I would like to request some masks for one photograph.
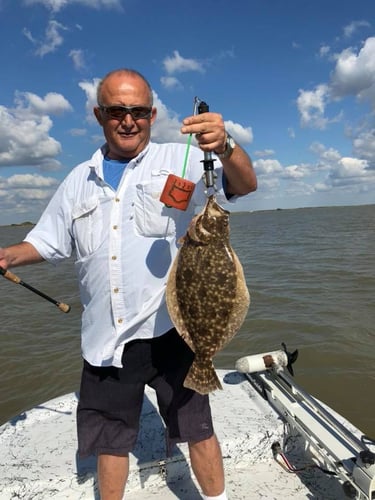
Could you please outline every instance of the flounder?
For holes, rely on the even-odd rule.
[[[185,379],[184,386],[203,394],[222,388],[214,368],[212,360],[213,356],[227,344],[240,328],[246,316],[250,302],[250,298],[241,263],[230,245],[229,236],[229,212],[218,205],[213,194],[208,199],[204,209],[192,219],[186,234],[181,240],[182,245],[172,265],[167,281],[166,300],[170,317],[178,332],[195,354],[195,358]]]

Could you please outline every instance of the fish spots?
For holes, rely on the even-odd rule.
[[[213,367],[212,357],[227,344],[239,329],[245,319],[250,302],[249,294],[240,262],[230,245],[229,234],[229,212],[217,204],[214,196],[210,196],[202,212],[193,218],[171,269],[167,284],[166,297],[169,314],[178,332],[195,354],[195,358],[183,385],[204,394],[222,387]]]

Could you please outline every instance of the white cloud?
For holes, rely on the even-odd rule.
[[[349,157],[344,157],[340,159],[338,167],[334,171],[334,172],[338,178],[358,177],[362,177],[367,175],[368,171],[367,169],[368,165],[367,161],[355,158]]]
[[[371,26],[369,22],[364,20],[360,20],[358,21],[354,21],[352,22],[348,25],[343,28],[344,36],[347,38],[351,37],[356,31],[363,27],[369,27]]]
[[[183,57],[176,49],[171,56],[167,56],[163,61],[163,65],[167,75],[160,78],[160,81],[163,87],[169,90],[179,90],[184,88],[182,82],[173,75],[177,73],[194,72],[204,73],[206,71],[206,67],[216,66],[222,59],[230,58],[234,58],[234,50],[223,50],[211,58],[207,59],[203,62],[196,59]]]
[[[69,57],[72,59],[75,69],[78,70],[84,69],[86,64],[85,63],[84,53],[83,50],[79,49],[74,49],[69,52]]]
[[[287,179],[289,178],[292,179],[296,180],[301,179],[307,176],[309,172],[309,171],[305,166],[301,165],[292,165],[285,167],[283,171],[283,177]]]
[[[375,169],[375,130],[374,128],[367,130],[362,132],[354,139],[353,144],[353,151],[358,157],[363,158],[368,160],[370,165]]]
[[[358,50],[350,47],[331,57],[335,65],[331,73],[329,82],[317,85],[313,90],[299,90],[299,95],[297,99],[297,105],[300,115],[301,126],[315,128],[323,130],[332,122],[336,122],[342,119],[343,113],[339,112],[335,117],[327,117],[327,109],[329,105],[335,101],[338,102],[346,97],[353,97],[362,102],[368,102],[372,107],[372,111],[375,112],[375,37],[370,37],[362,43],[362,47]]]
[[[174,142],[187,143],[187,136],[185,136],[180,133],[181,121],[176,113],[168,109],[158,96],[154,90],[153,94],[154,98],[154,105],[157,109],[157,117],[152,128],[152,140],[156,142]]]
[[[322,45],[319,50],[319,56],[323,58],[328,56],[330,53],[330,47],[327,45]]]
[[[164,59],[163,64],[165,69],[168,74],[181,73],[181,72],[194,71],[203,72],[205,71],[202,63],[194,59],[185,58],[181,56],[177,50],[173,51],[173,56],[168,56]]]
[[[259,182],[258,195],[262,194],[262,199],[271,199],[281,191],[292,203],[292,198],[306,201],[306,197],[312,197],[316,194],[325,194],[329,197],[332,191],[353,195],[371,192],[375,186],[375,169],[371,169],[368,161],[358,158],[346,156],[341,156],[339,152],[333,148],[326,148],[322,143],[313,143],[310,148],[311,152],[317,155],[316,161],[310,164],[296,164],[284,166],[276,159],[265,158],[254,161],[254,166],[258,176]]]
[[[69,134],[72,136],[77,137],[85,136],[87,134],[87,130],[85,129],[74,128],[69,130]]]
[[[364,188],[373,190],[375,181],[375,170],[370,169],[367,161],[349,157],[343,157],[335,168],[332,169],[327,180],[328,183],[335,187],[345,189],[354,192],[359,192]]]
[[[253,152],[253,156],[261,157],[272,156],[275,154],[275,151],[271,149],[266,149],[264,150],[258,150]]]
[[[181,89],[184,87],[183,86],[180,81],[176,78],[171,76],[164,76],[166,77],[161,77],[160,81],[161,81],[162,86],[167,89]]]
[[[258,175],[274,176],[274,174],[281,173],[283,169],[282,166],[278,160],[274,159],[259,159],[254,162],[254,166],[257,174]]]
[[[58,12],[62,9],[71,5],[76,4],[98,9],[102,8],[114,8],[120,10],[122,9],[122,0],[23,0],[25,5],[30,5],[41,4],[53,12]]]
[[[32,35],[30,31],[26,28],[24,28],[22,32],[23,32],[23,34],[28,40],[34,44],[38,43],[37,42]]]
[[[330,190],[330,188],[328,185],[323,182],[317,182],[319,183],[315,183],[314,186],[313,185],[315,191],[319,193],[319,192],[322,193],[326,192]]]
[[[357,54],[352,48],[346,49],[336,56],[337,62],[331,77],[331,89],[333,97],[341,97],[352,95],[361,100],[370,100],[375,111],[375,37],[370,37],[365,42]]]
[[[262,193],[262,197],[269,198],[273,197],[269,195],[273,192],[278,192],[280,188],[280,179],[277,177],[269,177],[265,176],[261,178],[261,182],[259,184],[258,191],[256,194],[258,197],[260,192]],[[258,169],[256,168],[257,175],[259,175]]]
[[[325,109],[329,94],[329,86],[322,84],[316,87],[314,91],[299,90],[299,95],[297,99],[297,106],[301,116],[301,125],[305,127],[312,127],[320,129],[324,129],[329,121],[324,117]]]
[[[14,175],[8,178],[4,178],[0,177],[0,190],[1,202],[0,225],[9,219],[13,221],[16,213],[19,222],[28,221],[36,222],[40,215],[58,186],[59,181],[51,177],[47,177],[36,174],[27,174],[23,175]]]
[[[234,139],[239,143],[243,145],[252,143],[253,139],[253,134],[251,126],[245,128],[241,125],[230,120],[225,120],[225,128]]]
[[[375,177],[375,170],[371,170],[370,166],[368,161],[360,158],[346,156],[346,157],[341,156],[338,151],[332,148],[325,148],[322,144],[314,143],[310,149],[319,156],[314,166],[309,166],[313,175],[319,173],[326,172],[325,178],[318,181],[314,184],[314,189],[320,192],[331,190],[335,188],[340,189],[344,189],[352,194],[361,192],[365,189],[374,189]]]
[[[24,28],[23,33],[36,47],[35,54],[42,57],[49,53],[55,52],[57,48],[63,44],[64,40],[60,32],[67,29],[66,27],[56,21],[52,19],[48,23],[45,33],[45,37],[44,40],[39,40],[35,39],[29,30],[25,29]]]
[[[72,110],[70,103],[60,94],[52,92],[48,93],[42,98],[35,94],[30,92],[20,92],[16,91],[15,97],[16,109],[29,115],[47,115],[52,114],[59,115]]]
[[[41,189],[55,187],[57,183],[56,179],[35,174],[23,174],[21,175],[14,175],[8,178],[6,183],[9,188],[24,189]]]
[[[93,109],[97,104],[97,87],[101,80],[100,78],[95,78],[91,81],[84,81],[79,83],[79,87],[85,92],[86,96],[86,120],[90,123],[96,123],[96,119],[93,113]]]
[[[52,126],[52,122],[47,116],[37,117],[33,119],[26,119],[13,115],[5,108],[0,105],[0,166],[29,165],[35,165],[41,167],[45,167],[52,166],[51,160],[61,152],[61,146],[59,142],[49,136],[49,132]]]
[[[287,130],[288,135],[291,139],[295,139],[296,135],[295,131],[293,127],[289,127]]]
[[[53,124],[48,114],[60,114],[72,109],[69,102],[60,94],[50,92],[43,98],[29,92],[16,92],[15,102],[16,106],[13,110],[0,105],[0,166],[36,166],[42,170],[56,170],[61,167],[60,163],[54,158],[61,153],[61,146],[59,142],[49,135]]]
[[[314,142],[310,147],[311,151],[318,156],[318,160],[317,160],[315,168],[320,171],[325,170],[329,170],[338,164],[341,159],[341,155],[336,149],[332,148],[326,148],[324,145],[317,142]]]
[[[69,4],[69,0],[24,0],[24,4],[27,5],[33,5],[38,4],[38,3],[43,5],[47,8],[54,12],[58,12],[60,9]]]

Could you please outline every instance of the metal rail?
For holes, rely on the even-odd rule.
[[[361,500],[375,500],[375,455],[364,442],[364,436],[360,437],[355,434],[318,401],[296,384],[292,377],[283,372],[271,369],[258,372],[245,374],[250,383],[257,389],[275,410],[292,429],[302,435],[309,447],[313,457],[323,464],[327,472],[335,474],[342,484],[345,495],[349,498]]]

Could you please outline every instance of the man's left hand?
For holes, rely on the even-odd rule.
[[[225,149],[226,133],[222,116],[221,114],[210,112],[204,113],[188,117],[183,120],[183,125],[181,129],[181,133],[186,134],[195,134],[199,146],[203,151],[210,152],[215,151],[219,153],[223,152]]]

